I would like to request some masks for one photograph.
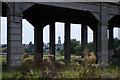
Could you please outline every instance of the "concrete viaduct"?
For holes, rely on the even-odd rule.
[[[98,59],[98,63],[102,65],[103,67],[108,65],[110,63],[108,62],[109,58],[108,57],[110,53],[113,49],[113,28],[116,27],[120,27],[120,4],[118,3],[113,3],[91,2],[20,2],[2,2],[2,16],[7,17],[7,64],[8,67],[18,67],[22,65],[22,20],[23,18],[30,22],[34,27],[35,37],[34,36],[35,44],[35,56],[36,54],[40,54],[42,55],[41,58],[43,58],[43,28],[47,25],[49,24],[50,26],[50,53],[54,55],[55,55],[55,22],[64,22],[65,24],[65,39],[64,52],[65,60],[70,61],[70,23],[81,24],[82,26],[81,30],[82,32],[82,50],[84,50],[87,45],[87,26],[88,26],[93,30],[94,40],[94,52],[95,52]],[[109,39],[107,39],[108,34],[107,33],[108,29],[109,31]],[[55,61],[55,56],[54,59]]]

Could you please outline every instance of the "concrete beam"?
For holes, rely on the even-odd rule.
[[[70,24],[71,23],[67,22],[65,24],[65,36],[64,49],[64,57],[66,61],[70,62],[70,56],[71,52],[70,47]]]
[[[109,9],[108,7],[109,11],[109,15],[119,15],[119,6],[115,5],[109,5]]]
[[[54,61],[55,59],[55,22],[51,22],[50,25],[50,54],[54,55],[53,56],[52,60]]]
[[[86,24],[82,24],[81,29],[81,44],[82,54],[82,58],[84,55],[83,53],[84,51],[87,46],[87,25]]]
[[[27,3],[26,2],[22,2],[21,4],[22,8],[23,11],[27,10],[29,8],[34,5],[35,5],[35,4],[31,2]]]
[[[79,3],[75,2],[77,3],[73,3],[67,2],[68,3],[58,2],[60,3],[56,2],[47,3],[49,2],[42,2],[44,3],[39,3],[37,4],[42,4],[46,5],[59,7],[66,8],[80,10],[87,11],[98,12],[96,13],[100,12],[100,3],[97,3],[93,2],[95,3],[81,2]]]

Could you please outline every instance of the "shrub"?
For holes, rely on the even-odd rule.
[[[87,77],[91,78],[89,77],[94,77],[95,73],[95,66],[92,65],[96,63],[96,58],[93,52],[89,53],[88,49],[86,48],[88,47],[86,47],[83,53],[84,53],[84,57],[82,59],[83,63],[82,68],[79,75],[80,78],[89,78]]]

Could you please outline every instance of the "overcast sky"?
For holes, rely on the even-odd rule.
[[[23,20],[23,26],[22,30],[23,28],[22,34],[23,32],[22,36],[23,40],[22,41],[23,44],[28,44],[31,40],[33,44],[34,42],[34,28],[29,22],[24,19]],[[79,24],[71,24],[71,39],[76,39],[80,41],[81,41],[81,25]],[[64,23],[56,22],[55,27],[56,33],[55,31],[56,35],[55,37],[56,37],[55,41],[56,39],[56,43],[58,43],[58,38],[60,35],[62,44],[64,41]],[[1,43],[4,44],[8,43],[7,42],[7,19],[6,18],[2,18],[2,25],[1,23],[2,27],[1,29],[2,31],[2,39]],[[48,25],[44,27],[43,36],[43,40],[45,43],[49,43],[49,25]],[[93,40],[93,34],[92,30],[88,27],[88,42],[92,42]],[[114,37],[118,37],[118,29],[116,28],[114,28]]]

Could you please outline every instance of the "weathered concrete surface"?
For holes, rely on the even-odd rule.
[[[108,41],[107,36],[108,22],[108,8],[107,4],[105,4],[101,3],[101,7],[100,10],[101,8],[100,16],[100,20],[98,24],[98,29],[97,27],[98,31],[97,29],[98,34],[97,36],[97,40],[98,44],[97,42],[98,54],[97,52],[98,58],[98,63],[101,64],[102,67],[108,66]]]
[[[10,68],[17,67],[22,65],[22,13],[21,15],[18,7],[16,8],[18,9],[17,11],[15,7],[13,10],[14,12],[13,13],[8,11],[7,18],[8,18],[7,21],[8,22],[7,25],[7,62],[8,68]],[[18,13],[20,14],[17,14]]]

